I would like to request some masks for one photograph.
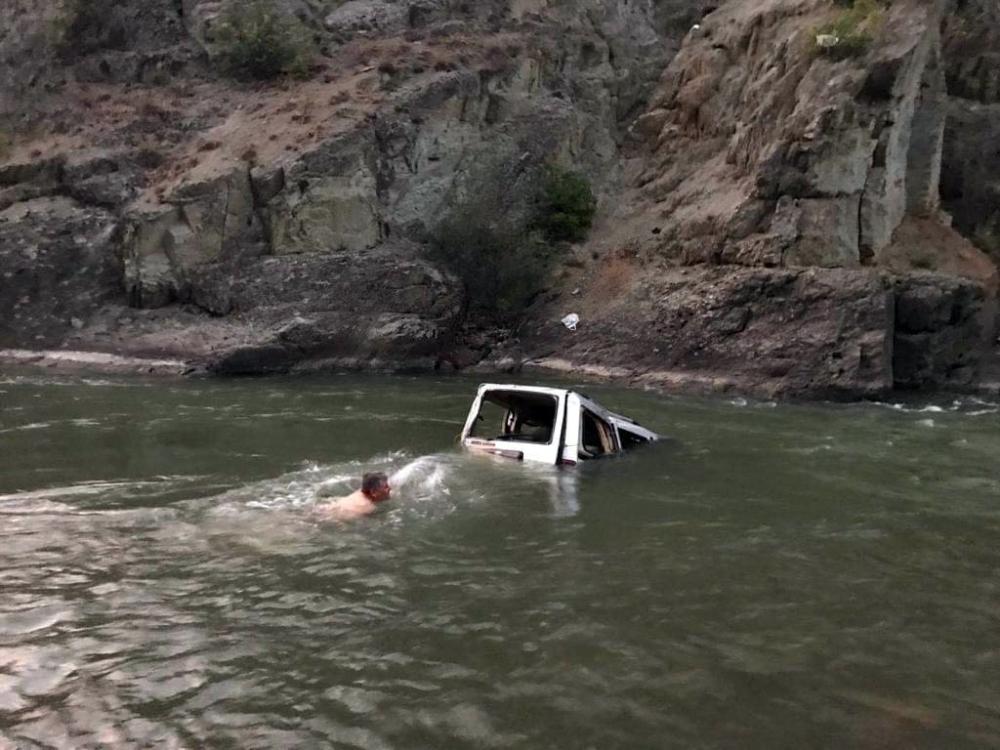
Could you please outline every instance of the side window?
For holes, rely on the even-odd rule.
[[[581,458],[593,458],[615,453],[615,444],[611,427],[606,422],[587,410],[583,410],[581,417],[581,430],[580,449],[579,453]]]
[[[646,439],[635,433],[623,427],[619,427],[618,431],[620,443],[623,450],[630,450],[639,446],[644,445],[648,442]]]
[[[505,433],[510,413],[506,408],[501,405],[484,400],[481,405],[480,410],[469,436],[485,439],[495,439]]]

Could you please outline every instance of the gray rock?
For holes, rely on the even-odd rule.
[[[1000,143],[1000,103],[984,104],[955,98],[949,104],[943,158],[941,192],[944,207],[953,218],[956,227],[969,237],[979,235],[996,243],[995,251],[1000,251],[1000,155],[995,148],[984,148],[984,144]]]
[[[942,32],[944,39],[945,67],[949,95],[957,99],[985,104],[1000,104],[1000,7],[992,0],[966,0],[959,3],[953,3],[943,20]]]
[[[0,213],[0,268],[4,269],[0,283],[0,347],[57,347],[71,331],[78,330],[76,325],[67,326],[67,321],[83,321],[100,306],[122,300],[117,253],[117,219],[105,211],[82,207],[67,198],[45,198],[18,204]]]
[[[351,133],[323,144],[317,149],[304,155],[285,170],[282,186],[263,205],[270,247],[275,254],[313,253],[346,250],[360,251],[374,247],[383,237],[375,167],[374,144],[366,133]],[[269,187],[273,189],[280,182],[275,179]]]
[[[547,324],[523,337],[526,351],[598,368],[626,368],[654,382],[668,383],[671,373],[682,373],[722,387],[775,395],[818,395],[841,398],[880,394],[893,387],[893,296],[877,274],[863,271],[706,268],[677,270],[651,278],[604,313],[587,317],[587,337],[567,333],[558,322]]]
[[[64,155],[54,157],[22,162],[14,162],[0,165],[0,186],[12,186],[22,184],[41,184],[46,185],[60,183],[66,160]]]
[[[139,193],[132,176],[120,173],[98,175],[72,183],[66,189],[67,193],[82,204],[110,208],[119,208],[125,206]]]
[[[278,195],[285,186],[285,178],[284,169],[280,166],[273,166],[269,167],[256,167],[252,169],[250,174],[255,203],[259,205],[265,205]]]
[[[388,0],[348,0],[327,16],[324,22],[326,29],[336,37],[347,40],[358,33],[375,34],[394,34],[404,30],[409,26],[409,2],[392,2]]]
[[[246,247],[260,242],[263,231],[256,212],[248,172],[242,168],[202,182],[189,182],[178,188],[165,204],[139,207],[127,217],[128,228],[124,238],[124,283],[130,300],[139,307],[160,307],[178,299],[183,300],[191,296],[191,277],[201,267],[241,255]]]
[[[272,374],[288,372],[296,358],[294,353],[281,345],[264,343],[241,346],[222,354],[213,360],[209,366],[209,371],[215,374],[232,376]]]
[[[995,295],[973,281],[933,274],[916,274],[894,279],[896,322],[893,364],[896,384],[901,387],[918,388],[947,386],[962,387],[971,383],[988,357],[996,334],[995,326],[997,310]]]
[[[773,220],[782,226],[794,227],[794,238],[784,256],[785,265],[792,266],[847,267],[856,267],[860,265],[857,220],[859,209],[860,194],[856,193],[842,198],[795,199],[780,205]],[[782,209],[791,213],[787,216],[781,214]]]

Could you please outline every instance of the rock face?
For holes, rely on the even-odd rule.
[[[1000,137],[1000,6],[985,0],[974,0],[958,5],[944,20],[947,84],[949,96],[941,191],[944,207],[954,218],[955,226],[968,236],[974,237],[982,249],[990,253],[995,262],[1000,262],[1000,151],[993,147]]]
[[[120,296],[120,269],[116,265],[115,252],[117,227],[112,217],[100,210],[85,208],[66,198],[37,198],[15,204],[0,213],[0,347],[23,348],[42,348],[55,346],[81,326],[94,310]]]
[[[152,207],[144,206],[127,215],[127,230],[124,242],[124,278],[129,301],[137,307],[160,307],[178,300],[187,300],[197,293],[194,274],[201,267],[239,256],[247,256],[260,236],[260,226],[255,210],[249,172],[243,169],[206,182],[184,185],[173,194],[169,204]]]
[[[1000,103],[988,105],[955,98],[950,103],[944,155],[945,167],[942,177],[942,196],[945,207],[954,218],[955,226],[973,238],[979,233],[988,241],[995,237],[994,258],[1000,256],[1000,154],[982,144],[1000,142]]]
[[[649,110],[635,122],[634,197],[619,214],[629,236],[609,232],[608,247],[628,247],[641,258],[667,259],[674,264],[838,269],[885,268],[901,274],[929,270],[966,277],[966,282],[921,276],[914,286],[929,288],[963,312],[937,324],[936,334],[913,340],[908,329],[892,335],[893,319],[883,320],[900,349],[896,385],[961,384],[993,342],[993,325],[986,313],[996,292],[996,269],[949,226],[951,218],[941,213],[940,192],[948,103],[940,26],[947,3],[899,2],[886,9],[878,37],[860,59],[830,60],[812,50],[812,34],[838,10],[819,0],[792,0],[787,2],[727,3],[706,18],[667,68]],[[917,367],[908,353],[923,346],[922,356],[935,363]],[[893,285],[902,309],[907,309],[905,285]],[[843,272],[830,275],[831,289],[844,284]],[[968,134],[957,139],[967,147],[980,142]],[[914,226],[925,228],[924,237],[914,240]],[[823,371],[813,362],[810,372]]]
[[[304,255],[292,258],[263,258],[251,263],[236,279],[222,267],[202,280],[201,289],[214,300],[224,300],[228,309],[250,317],[262,328],[255,341],[222,347],[210,366],[219,373],[247,374],[255,371],[286,371],[302,360],[325,360],[336,365],[363,363],[412,363],[416,360],[427,369],[433,368],[437,351],[447,345],[461,313],[461,293],[455,281],[410,253],[408,248],[394,247],[365,253],[343,252]]]
[[[705,386],[780,395],[807,394],[834,397],[875,395],[893,387],[893,294],[878,274],[843,271],[738,268],[683,268],[661,275],[654,284],[634,284],[617,298],[611,310],[588,299],[579,300],[582,322],[574,332],[554,322],[535,330],[531,349],[590,366],[625,369],[647,383],[670,383],[680,371],[688,371]]]
[[[983,148],[1000,121],[995,69],[997,9],[988,1],[900,0],[889,5],[867,51],[838,61],[815,50],[815,30],[843,10],[828,0],[579,0],[495,0],[466,4],[440,0],[274,0],[278,11],[300,20],[322,52],[308,78],[252,87],[225,81],[213,67],[222,1],[97,2],[85,10],[45,0],[16,0],[0,14],[0,137],[9,164],[0,167],[0,232],[2,345],[19,347],[68,346],[190,358],[218,373],[241,374],[319,367],[468,366],[479,358],[581,363],[653,382],[670,382],[684,373],[695,381],[776,394],[869,395],[895,387],[970,386],[993,341],[997,269],[955,229],[988,250],[990,230],[999,232],[995,155]],[[429,259],[425,244],[439,222],[485,183],[497,184],[497,215],[517,216],[531,208],[525,183],[552,160],[584,172],[599,198],[598,222],[587,244],[572,250],[518,331],[497,338],[468,321],[462,284]],[[556,322],[569,311],[584,321],[573,335]]]
[[[896,333],[894,339],[894,375],[897,386],[918,387],[929,382],[967,385],[973,381],[984,359],[985,351],[981,344],[984,332],[992,333],[997,310],[995,296],[991,296],[982,285],[953,277],[915,276],[895,280]]]
[[[895,3],[887,13],[881,38],[861,63],[827,59],[810,49],[813,31],[836,10],[821,0],[792,0],[778,3],[728,3],[708,17],[668,67],[651,110],[641,120],[640,136],[651,153],[637,179],[643,194],[675,226],[661,234],[656,249],[688,263],[701,262],[854,268],[874,264],[906,215],[933,215],[937,210],[945,107],[937,8],[927,3]],[[709,162],[708,169],[681,155],[687,153]]]

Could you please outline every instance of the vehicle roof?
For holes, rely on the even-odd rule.
[[[632,425],[651,434],[655,434],[643,427],[633,419],[616,413],[607,409],[580,392],[569,389],[540,386],[489,383],[479,385],[479,394],[492,390],[496,390],[542,394],[549,395],[560,398],[570,393],[574,393],[581,399],[581,403],[599,416],[607,420],[612,419],[627,425]]]
[[[489,390],[499,390],[528,392],[552,395],[555,396],[561,396],[571,392],[569,389],[564,389],[540,386],[532,386],[509,384],[486,383],[479,385],[479,393]]]

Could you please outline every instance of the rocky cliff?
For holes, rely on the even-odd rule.
[[[179,358],[223,374],[338,367],[444,368],[541,366],[638,380],[792,394],[859,396],[899,387],[972,386],[994,342],[997,271],[987,252],[998,225],[990,136],[997,124],[996,34],[993,3],[898,0],[878,9],[869,45],[846,57],[817,49],[817,31],[846,11],[830,0],[495,0],[470,4],[449,0],[281,0],[275,6],[309,33],[315,52],[305,76],[255,84],[231,79],[218,65],[222,3],[211,0],[99,1],[15,0],[0,10],[0,127],[6,163],[0,166],[0,347],[78,349]],[[499,184],[496,213],[517,212],[528,174],[555,161],[585,174],[598,196],[598,217],[588,239],[568,249],[516,327],[502,331],[469,317],[465,288],[426,248],[435,225],[489,181]],[[575,332],[558,322],[571,311],[583,319]]]

